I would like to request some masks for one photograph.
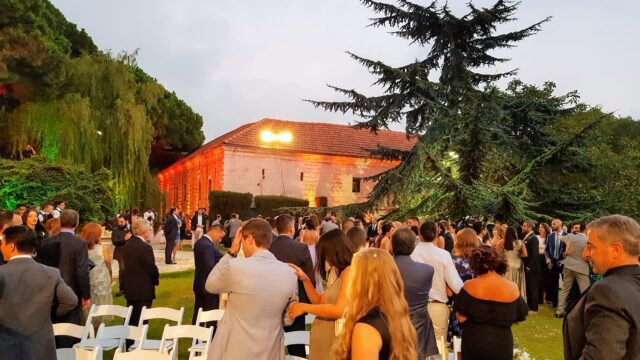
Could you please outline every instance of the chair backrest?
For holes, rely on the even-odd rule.
[[[146,335],[148,327],[147,324],[141,327],[126,325],[122,325],[106,326],[104,323],[100,325],[96,334],[96,339],[102,340],[107,339],[119,340],[118,349],[126,350],[125,344],[125,340],[142,341]]]
[[[90,337],[93,337],[93,334],[87,329],[92,329],[93,327],[92,321],[94,317],[109,316],[116,316],[124,319],[123,325],[128,325],[132,311],[132,306],[128,307],[116,305],[97,305],[93,304],[90,309],[85,326],[85,331],[83,335],[82,340],[84,340]]]
[[[217,309],[208,311],[204,311],[202,310],[204,309],[200,308],[198,310],[198,314],[196,320],[196,325],[201,325],[201,324],[213,321],[217,321],[221,320],[224,315],[225,311],[224,309]]]
[[[316,316],[312,314],[309,314],[305,315],[305,325],[307,325],[312,324],[316,317]]]
[[[102,347],[98,346],[93,349],[89,350],[90,349],[74,348],[74,353],[72,359],[77,360],[102,360],[103,356]],[[59,357],[58,360],[62,360]]]
[[[81,340],[86,327],[70,323],[54,323],[53,328],[54,336],[66,336],[73,337]],[[92,326],[89,330],[91,338],[94,336],[93,328]]]
[[[290,332],[285,332],[284,341],[284,346],[295,345],[309,345],[310,341],[310,333],[307,331],[292,331]]]
[[[147,308],[145,305],[142,309],[138,326],[142,326],[144,321],[155,319],[161,319],[173,321],[180,325],[182,321],[184,312],[184,306],[178,310],[164,307],[151,308]]]
[[[213,336],[213,327],[207,328],[194,325],[179,325],[173,326],[165,325],[160,345],[161,352],[165,347],[166,340],[173,340],[177,345],[177,340],[181,338],[189,338],[200,342],[209,344],[212,340]],[[209,346],[205,346],[202,356],[205,360],[208,355],[208,350]],[[172,356],[177,349],[177,346],[174,346],[171,351]]]
[[[114,355],[114,360],[171,360],[171,355],[162,353],[156,350],[147,350],[137,349],[133,351],[127,352],[121,352],[119,348]]]

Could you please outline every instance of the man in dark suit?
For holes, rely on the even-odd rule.
[[[116,294],[116,296],[122,296],[123,292],[122,277],[123,272],[121,251],[126,241],[125,237],[130,230],[127,217],[123,214],[117,216],[117,222],[116,226],[112,228],[111,239],[112,243],[114,246],[114,251],[113,256],[114,260],[118,261],[119,269],[119,290]]]
[[[546,263],[550,270],[550,279],[549,288],[547,292],[547,298],[552,304],[555,309],[558,306],[559,296],[559,280],[563,270],[562,262],[566,248],[566,244],[559,239],[567,235],[567,233],[562,228],[562,222],[558,219],[553,219],[551,223],[552,232],[547,238],[547,243],[545,247],[545,257]]]
[[[225,234],[224,227],[220,224],[215,224],[210,227],[208,232],[195,244],[193,249],[195,266],[193,289],[195,296],[195,303],[192,322],[195,325],[199,307],[206,311],[219,308],[219,295],[206,292],[205,287],[206,280],[214,267],[224,255],[215,247],[220,243]],[[214,324],[206,324],[209,326]]]
[[[8,259],[8,263],[0,268],[0,358],[7,359],[56,359],[56,350],[51,320],[52,311],[59,316],[77,307],[78,300],[72,289],[63,280],[58,269],[39,264],[32,259],[31,255],[34,251],[36,246],[36,235],[34,231],[23,225],[6,228],[1,246],[4,259]]]
[[[130,319],[130,325],[137,326],[140,318],[140,314],[143,307],[151,308],[153,300],[155,299],[155,286],[159,285],[159,273],[156,265],[153,251],[150,245],[146,243],[146,239],[150,238],[152,231],[149,221],[140,218],[134,221],[132,225],[133,235],[126,243],[123,247],[122,254],[123,264],[125,268],[123,283],[123,290],[127,305],[133,307],[132,313]]]
[[[589,289],[588,288],[568,311],[563,324],[564,359],[640,359],[640,294],[640,267],[638,260],[640,253],[640,225],[634,220],[626,216],[612,215],[595,220],[588,225],[588,234],[587,245],[582,252],[591,264],[594,273],[604,275],[603,279],[595,282]]]
[[[205,213],[205,208],[199,208],[196,212],[196,214],[192,217],[191,221],[192,241],[193,246],[202,236],[202,235],[208,231],[208,217]]]
[[[526,292],[527,301],[530,311],[537,312],[539,303],[538,295],[539,293],[538,286],[540,275],[539,263],[537,255],[539,252],[539,241],[537,235],[533,232],[534,224],[530,221],[525,221],[522,226],[522,229],[524,236],[523,242],[527,249],[528,257],[523,259],[525,268]]]
[[[416,235],[408,228],[404,227],[397,230],[392,237],[392,244],[394,252],[394,259],[404,283],[404,294],[409,307],[409,315],[413,325],[416,329],[417,339],[418,358],[422,359],[439,353],[438,352],[434,329],[432,325],[431,320],[426,310],[428,303],[434,272],[434,268],[430,265],[416,262],[411,259],[410,256],[416,246]]]
[[[62,212],[60,216],[61,232],[57,235],[43,240],[40,249],[38,256],[38,261],[45,265],[58,268],[65,283],[71,287],[80,301],[77,307],[62,317],[57,317],[53,319],[53,323],[70,323],[81,325],[82,309],[90,306],[90,300],[91,296],[90,289],[89,274],[91,263],[88,258],[88,253],[87,244],[81,239],[75,236],[75,230],[79,223],[79,215],[75,210],[67,209]],[[67,344],[62,344],[58,341],[60,346]]]
[[[165,220],[164,229],[164,233],[166,241],[165,252],[165,264],[175,264],[172,260],[172,253],[179,231],[178,225],[177,218],[175,214],[177,208],[171,208]]]
[[[294,220],[292,216],[287,214],[283,214],[276,217],[276,228],[279,236],[271,243],[269,250],[280,261],[286,263],[291,263],[301,268],[307,275],[315,287],[315,278],[313,264],[308,246],[302,243],[293,240],[294,228]],[[305,325],[304,316],[298,316],[294,321],[292,325],[283,327],[285,332],[296,331],[305,331]],[[288,354],[305,358],[306,355],[305,345],[290,345],[288,348]],[[305,303],[310,303],[302,282],[298,280],[298,289],[299,301]]]

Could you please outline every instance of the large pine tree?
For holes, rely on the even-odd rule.
[[[504,33],[496,32],[499,25],[513,21],[519,3],[499,1],[489,8],[480,8],[468,3],[469,12],[461,17],[454,15],[447,4],[440,5],[435,1],[426,6],[403,0],[397,1],[397,5],[369,0],[361,2],[380,16],[372,19],[372,26],[393,28],[393,34],[425,47],[426,57],[396,68],[349,52],[352,57],[366,67],[377,79],[375,85],[382,87],[384,93],[379,96],[366,96],[355,90],[332,86],[336,91],[345,95],[349,100],[339,102],[311,101],[315,106],[331,111],[353,114],[362,119],[356,126],[374,131],[388,128],[393,123],[404,123],[407,135],[417,137],[417,145],[409,152],[401,152],[386,148],[378,148],[373,153],[386,159],[400,159],[400,165],[369,179],[378,181],[365,206],[371,208],[392,194],[398,207],[394,215],[398,217],[414,214],[456,218],[492,214],[504,221],[537,217],[528,187],[532,171],[574,142],[575,136],[562,142],[541,135],[540,129],[553,121],[574,111],[578,95],[571,93],[558,97],[548,92],[541,96],[532,90],[544,91],[513,81],[505,91],[498,88],[494,82],[515,76],[516,70],[489,73],[481,71],[509,60],[491,55],[492,50],[509,48],[539,31],[546,18],[521,30]]]

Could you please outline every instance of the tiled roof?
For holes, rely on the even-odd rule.
[[[351,126],[327,123],[302,122],[272,119],[265,118],[259,121],[244,125],[205,144],[193,153],[180,161],[184,161],[219,145],[273,149],[280,149],[304,153],[359,157],[369,157],[369,150],[375,149],[377,145],[400,150],[411,150],[416,141],[415,137],[408,140],[404,132],[384,130],[378,131],[376,135],[365,129],[356,130]],[[273,142],[267,143],[261,140],[261,135],[264,130],[268,130],[275,134],[286,132],[291,133],[292,139],[290,143]]]

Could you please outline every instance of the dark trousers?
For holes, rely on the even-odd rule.
[[[195,294],[195,302],[193,315],[192,320],[192,324],[196,326],[196,320],[198,313],[200,307],[205,311],[213,310],[219,308],[219,294],[211,294],[206,292],[200,295]],[[214,324],[215,327],[215,322],[211,322],[206,324],[207,328]]]
[[[559,281],[563,268],[563,267],[559,265],[556,265],[550,269],[550,281],[549,288],[547,294],[547,300],[553,304],[553,308],[558,306]]]
[[[538,301],[539,291],[539,275],[538,271],[532,270],[528,270],[530,271],[526,271],[526,279],[525,277],[526,285],[526,289],[527,303],[530,310],[534,311],[538,311],[539,299]]]
[[[305,313],[296,318],[291,326],[285,326],[284,329],[285,332],[298,331],[305,331]],[[288,355],[291,355],[306,358],[306,350],[305,345],[291,345],[287,346]]]
[[[123,246],[116,246],[114,250],[113,258],[118,262],[119,270],[118,280],[119,286],[119,291],[122,291],[123,287],[122,282],[124,270],[123,259],[122,261],[121,247]]]
[[[129,323],[128,325],[137,326],[138,326],[141,314],[141,311],[143,307],[151,308],[152,306],[152,300],[146,301],[131,301],[127,300],[126,302],[127,306],[131,306],[133,307]]]
[[[175,243],[175,239],[166,239],[165,256],[165,263],[168,264],[172,262],[172,256],[173,250]]]
[[[58,317],[52,317],[52,323],[70,323],[78,325],[85,325],[81,324],[82,312],[81,303],[82,299],[79,297],[80,304],[75,308],[62,316]],[[78,338],[63,336],[59,336],[55,338],[56,348],[72,348],[74,344],[78,343]],[[0,359],[2,356],[0,354]]]

